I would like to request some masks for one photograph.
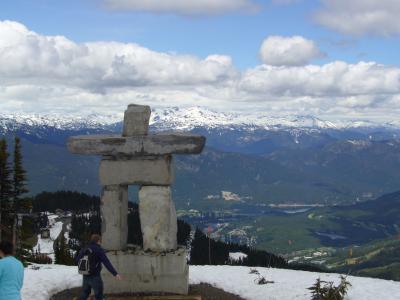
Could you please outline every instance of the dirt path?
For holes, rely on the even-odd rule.
[[[200,295],[202,298],[202,300],[246,300],[242,298],[235,295],[216,288],[210,285],[206,284],[199,284],[197,285],[191,285],[190,288],[189,295]],[[71,300],[75,297],[79,296],[81,290],[79,287],[74,289],[66,290],[55,295],[50,300]]]

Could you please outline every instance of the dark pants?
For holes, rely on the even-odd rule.
[[[78,300],[87,300],[90,295],[91,291],[92,288],[94,292],[95,300],[102,300],[104,299],[103,294],[103,282],[100,274],[98,275],[84,275],[83,278],[83,290],[81,295]]]

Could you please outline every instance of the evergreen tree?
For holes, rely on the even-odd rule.
[[[99,210],[100,204],[100,198],[97,196],[92,196],[77,192],[67,191],[60,191],[56,192],[43,192],[37,195],[32,199],[33,211],[37,212],[48,211],[54,212],[56,209],[60,209],[73,211],[77,213],[80,212],[85,212],[93,210]]]
[[[17,209],[17,207],[21,199],[21,195],[22,195],[28,192],[27,188],[26,187],[26,172],[23,167],[22,162],[21,145],[19,137],[15,137],[14,151],[13,164],[14,162],[13,184],[13,193],[14,209],[18,210]]]
[[[23,201],[20,196],[29,191],[26,188],[26,172],[23,167],[22,163],[21,144],[19,137],[15,137],[14,144],[13,167],[12,194],[12,205],[11,209],[14,217],[13,239],[16,244],[17,252],[23,253],[23,246],[21,242],[21,231],[18,225],[18,213],[24,210],[29,210],[29,201]]]
[[[7,143],[5,139],[1,139],[3,140],[0,140],[0,199],[2,202],[4,208],[9,203],[7,203],[12,195],[12,183],[11,176],[12,172],[8,161],[9,155],[8,151],[7,150]]]
[[[10,202],[12,195],[12,186],[11,171],[8,160],[9,154],[7,151],[7,143],[5,139],[1,139],[0,142],[0,241],[2,237],[2,232],[1,227],[5,227],[9,221],[7,218],[6,212],[10,210]]]
[[[67,265],[75,265],[74,257],[73,256],[66,242],[66,238],[64,236],[64,231],[62,231],[59,237],[55,242],[54,244],[55,262],[56,264]]]
[[[128,243],[136,245],[143,246],[143,239],[142,235],[141,226],[139,215],[139,209],[137,203],[132,203],[131,205],[130,203],[131,209],[131,210],[128,214]]]
[[[53,245],[54,251],[54,256],[55,260],[54,263],[57,264],[62,264],[62,251],[61,246],[59,240],[56,240]]]
[[[191,226],[187,223],[183,221],[178,219],[177,224],[178,225],[177,238],[178,245],[189,246],[191,246],[187,244],[191,241],[190,240]]]

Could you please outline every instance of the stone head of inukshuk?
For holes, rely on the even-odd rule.
[[[128,185],[139,185],[139,210],[144,250],[150,250],[156,252],[170,251],[177,249],[177,220],[175,207],[171,195],[171,185],[174,179],[172,154],[199,154],[203,149],[205,142],[205,137],[196,135],[180,133],[164,134],[148,134],[150,116],[151,112],[150,107],[131,104],[125,112],[122,135],[91,135],[71,137],[68,142],[68,148],[72,153],[94,155],[101,155],[102,159],[100,163],[99,174],[100,182],[103,188],[101,201],[103,247],[107,250],[126,250],[128,229],[127,223],[128,201]]]

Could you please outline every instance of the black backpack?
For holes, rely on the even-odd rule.
[[[81,259],[79,259],[78,264],[78,273],[82,275],[89,275],[93,274],[94,270],[96,269],[97,265],[95,262],[95,255],[93,251],[90,247],[86,247],[88,248],[84,249],[83,255]]]

